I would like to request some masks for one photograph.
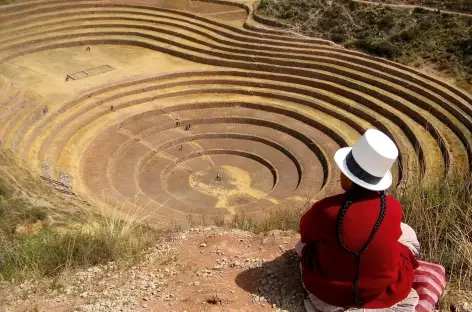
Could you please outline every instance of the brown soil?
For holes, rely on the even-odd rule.
[[[1,311],[48,311],[52,312],[81,311],[169,311],[288,311],[293,312],[302,311],[305,293],[301,284],[298,265],[298,258],[292,249],[298,238],[298,234],[287,232],[274,231],[264,235],[256,235],[237,230],[227,230],[216,228],[199,228],[180,233],[160,243],[146,253],[143,260],[131,267],[125,268],[113,263],[84,271],[70,272],[54,280],[44,280],[40,282],[17,284],[3,284],[0,289]]]

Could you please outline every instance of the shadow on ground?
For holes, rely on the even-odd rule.
[[[298,256],[294,250],[290,250],[283,253],[280,257],[268,262],[263,262],[260,267],[252,268],[242,272],[237,276],[235,281],[238,286],[252,294],[254,304],[265,304],[266,302],[271,305],[276,305],[277,311],[299,312],[304,312],[303,301],[306,296],[306,293],[301,283],[301,279]]]

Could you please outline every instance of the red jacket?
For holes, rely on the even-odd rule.
[[[414,270],[418,267],[418,263],[412,252],[405,246],[398,242],[401,233],[402,207],[393,197],[387,195],[387,208],[384,220],[368,248],[361,256],[360,275],[358,282],[358,291],[360,299],[364,302],[363,308],[373,309],[386,308],[395,304],[406,298],[411,290],[414,278]],[[343,194],[326,198],[316,203],[301,219],[300,229],[302,243],[318,240],[317,246],[319,266],[311,272],[302,264],[302,278],[307,290],[324,302],[332,305],[344,307],[355,307],[352,285],[357,270],[356,257],[343,249],[337,241],[336,228],[336,220],[338,212],[345,199],[347,194]],[[352,250],[359,251],[367,240],[377,220],[380,210],[380,197],[377,192],[366,191],[361,200],[353,203],[348,210],[345,216],[341,231],[344,244]]]

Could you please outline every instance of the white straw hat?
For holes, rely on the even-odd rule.
[[[385,190],[391,186],[392,182],[392,176],[390,169],[398,156],[398,150],[394,142],[386,134],[374,129],[368,129],[358,141],[354,147],[341,148],[335,154],[334,158],[341,171],[354,183],[368,190],[379,191]]]

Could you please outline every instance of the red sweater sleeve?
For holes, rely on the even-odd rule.
[[[310,228],[309,224],[312,219],[313,213],[313,209],[315,208],[316,204],[315,204],[308,210],[305,213],[301,218],[300,221],[300,229],[301,241],[302,243],[306,243],[306,241],[304,241],[304,238],[306,238],[307,229]]]

